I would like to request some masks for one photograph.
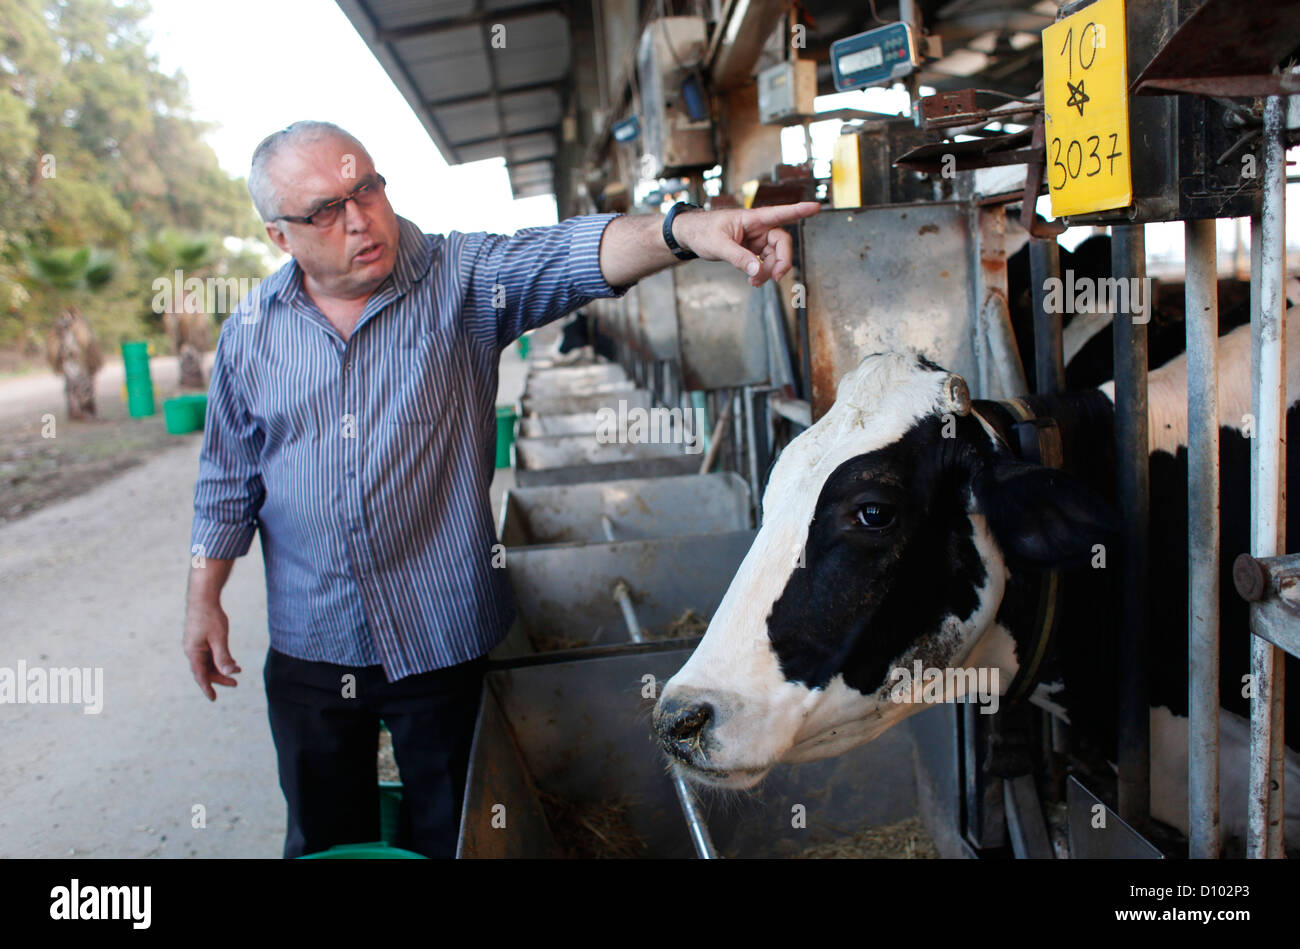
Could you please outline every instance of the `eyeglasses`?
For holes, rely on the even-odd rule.
[[[375,174],[366,178],[346,196],[326,202],[307,215],[303,216],[280,215],[274,220],[283,220],[295,223],[313,225],[320,229],[327,229],[335,223],[343,212],[347,201],[355,201],[360,207],[370,207],[376,204],[384,192],[386,182],[382,175]]]

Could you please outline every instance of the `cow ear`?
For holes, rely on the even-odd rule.
[[[973,480],[972,487],[979,507],[1009,562],[1043,569],[1085,566],[1095,553],[1095,544],[1105,544],[1118,527],[1114,509],[1082,481],[1060,470],[1004,460],[985,465]]]

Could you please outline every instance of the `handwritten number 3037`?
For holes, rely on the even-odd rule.
[[[1123,154],[1117,151],[1118,133],[1109,133],[1110,151],[1104,156],[1100,154],[1101,135],[1089,135],[1083,145],[1076,139],[1071,139],[1064,147],[1060,137],[1052,137],[1052,170],[1060,169],[1060,181],[1053,180],[1051,187],[1057,191],[1064,187],[1069,180],[1077,179],[1081,175],[1085,177],[1094,177],[1103,170],[1103,158],[1109,161],[1108,174],[1114,174],[1114,161]]]

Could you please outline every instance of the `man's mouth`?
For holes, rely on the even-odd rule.
[[[356,263],[366,264],[374,262],[382,256],[385,246],[381,243],[368,245],[354,256],[353,261]]]

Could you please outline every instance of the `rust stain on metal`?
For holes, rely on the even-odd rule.
[[[930,233],[939,233],[940,228],[935,222],[921,226],[918,230],[918,235],[924,235]]]

